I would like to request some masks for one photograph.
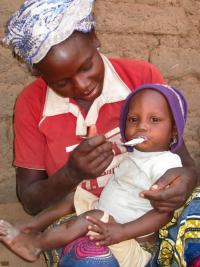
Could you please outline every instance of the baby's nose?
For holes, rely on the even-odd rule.
[[[145,121],[140,121],[139,125],[139,129],[142,130],[148,130],[149,128],[149,124]]]

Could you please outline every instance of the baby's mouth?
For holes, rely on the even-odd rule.
[[[134,136],[134,139],[139,138],[145,139],[143,140],[146,141],[148,140],[147,136],[143,135],[138,135]]]

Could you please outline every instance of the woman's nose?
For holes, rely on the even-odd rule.
[[[83,74],[77,74],[73,79],[73,83],[75,88],[82,91],[82,90],[86,90],[88,87],[90,83],[90,82],[87,76]]]

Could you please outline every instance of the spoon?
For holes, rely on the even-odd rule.
[[[124,143],[122,142],[117,142],[116,144],[122,145],[125,146],[134,146],[141,143],[145,141],[145,138],[143,137],[137,137],[139,138],[135,138]]]
[[[124,143],[122,142],[113,142],[119,145],[128,146],[134,146],[143,142],[146,140],[144,137],[136,137],[138,138],[134,138]],[[88,137],[86,136],[81,136],[82,139],[88,139]]]

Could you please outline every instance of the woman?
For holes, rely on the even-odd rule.
[[[7,34],[4,40],[14,51],[19,56],[41,76],[24,89],[18,98],[15,111],[15,164],[17,168],[17,193],[26,211],[35,214],[62,199],[75,189],[80,182],[83,188],[99,196],[104,186],[112,174],[115,167],[119,165],[124,156],[123,151],[114,148],[115,155],[109,141],[120,139],[119,124],[119,111],[127,95],[138,86],[145,83],[163,83],[163,79],[160,73],[150,63],[121,59],[115,59],[109,60],[98,52],[100,44],[94,32],[94,21],[91,13],[94,1],[90,0],[45,0],[27,0],[9,21],[7,28]],[[164,189],[160,191],[149,191],[143,192],[143,196],[149,199],[158,211],[172,211],[181,206],[191,193],[196,183],[196,170],[192,160],[183,144],[179,152],[184,167],[171,170],[161,177],[156,186]],[[63,250],[54,251],[50,260],[56,262],[62,257],[61,262],[62,266],[75,266],[75,261],[80,262],[80,255],[76,254],[79,246],[84,244],[84,252],[81,256],[82,264],[84,260],[94,256],[92,248],[98,253],[106,255],[93,261],[96,267],[100,259],[113,259],[107,250],[98,252],[94,244],[88,247],[87,241],[81,239]],[[87,136],[88,128],[95,124],[100,134],[89,140],[81,138]],[[168,187],[174,177],[178,177],[175,185]],[[71,264],[69,257],[74,258]],[[93,266],[90,261],[88,266]],[[117,264],[111,260],[112,264]]]

